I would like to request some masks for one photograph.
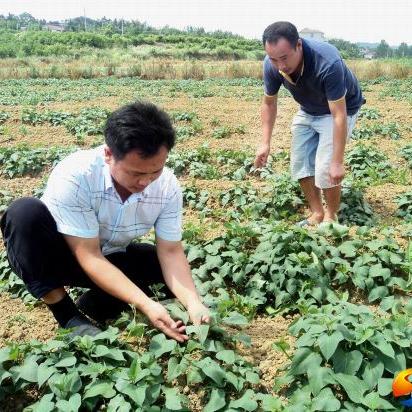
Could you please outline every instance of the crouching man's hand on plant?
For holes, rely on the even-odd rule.
[[[210,314],[209,309],[199,300],[198,300],[188,303],[187,309],[190,319],[194,325],[199,325],[203,323],[209,323],[210,321]]]
[[[155,327],[161,331],[168,336],[172,338],[181,343],[188,340],[188,337],[185,333],[185,326],[181,320],[175,321],[171,318],[165,307],[159,303],[149,299],[149,301],[143,306],[141,310],[148,318],[153,325]]]

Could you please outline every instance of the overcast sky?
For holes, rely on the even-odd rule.
[[[87,16],[93,18],[123,18],[127,20],[136,19],[155,27],[168,26],[182,28],[189,26],[203,27],[207,30],[218,30],[229,31],[252,38],[259,38],[265,27],[274,21],[287,20],[295,24],[299,30],[306,27],[323,31],[327,37],[335,37],[353,41],[379,42],[382,38],[392,45],[397,45],[403,41],[412,44],[412,0],[262,0],[55,0],[0,0],[0,14],[18,14],[28,12],[37,18],[44,18],[48,20],[62,20],[83,15],[84,9]]]

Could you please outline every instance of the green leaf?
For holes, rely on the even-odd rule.
[[[330,388],[325,388],[312,400],[311,410],[316,411],[336,411],[340,410],[341,404],[339,400],[335,398]]]
[[[384,366],[383,362],[378,359],[374,358],[371,362],[366,364],[365,369],[362,376],[364,380],[368,386],[368,389],[371,390],[376,386],[379,380],[382,376],[384,371]]]
[[[167,381],[170,382],[176,378],[181,374],[181,371],[179,367],[179,362],[177,358],[175,357],[171,357],[168,362]]]
[[[255,399],[255,394],[252,389],[247,389],[249,390],[246,390],[243,396],[237,400],[232,400],[229,404],[229,408],[240,408],[247,411],[253,411],[257,409],[258,405],[257,401]]]
[[[382,299],[389,294],[389,289],[385,286],[377,286],[371,290],[368,296],[368,301],[371,302],[376,301],[374,300]]]
[[[210,326],[206,324],[203,324],[199,325],[195,325],[187,326],[186,329],[186,333],[189,334],[194,333],[198,337],[199,341],[203,344],[207,338],[209,332]]]
[[[187,254],[187,259],[189,263],[190,263],[199,258],[201,259],[204,258],[205,254],[205,253],[202,247],[198,246],[191,246]]]
[[[33,412],[53,412],[55,409],[55,405],[52,401],[54,394],[46,394],[37,402],[31,406]]]
[[[56,404],[56,406],[60,411],[65,412],[78,412],[79,409],[81,405],[81,398],[80,394],[76,393],[71,396],[68,401],[66,400],[59,400]]]
[[[125,360],[122,350],[114,348],[111,348],[109,352],[109,353],[104,356],[106,358],[115,360],[120,362]]]
[[[260,395],[260,399],[262,402],[261,407],[263,411],[271,412],[283,410],[282,406],[282,402],[277,398],[271,395],[266,394],[262,394]]]
[[[405,354],[401,351],[400,351],[395,354],[395,358],[392,358],[381,354],[381,352],[376,350],[375,356],[376,356],[381,359],[384,363],[385,367],[385,369],[394,374],[401,370],[403,370],[407,367]]]
[[[251,340],[250,336],[244,333],[238,333],[232,336],[232,339],[242,343],[245,347],[251,347]]]
[[[381,398],[377,392],[373,392],[368,394],[364,397],[364,398],[361,403],[369,408],[373,410],[391,410],[395,409],[395,407],[387,401],[385,399]]]
[[[48,379],[48,384],[51,390],[60,398],[66,398],[70,394],[76,393],[80,391],[82,384],[78,371],[74,371],[66,374],[64,373],[55,373]]]
[[[63,356],[60,361],[55,364],[54,366],[57,367],[66,367],[64,368],[70,367],[75,365],[77,360],[75,356],[71,355],[73,354],[68,352],[66,353],[64,353]]]
[[[115,396],[116,392],[113,388],[113,382],[107,381],[98,381],[96,382],[91,384],[85,392],[83,396],[83,399],[91,398],[97,396],[107,398],[111,398]]]
[[[245,326],[249,324],[249,322],[246,317],[237,312],[231,312],[229,315],[222,319],[222,323],[232,326]]]
[[[385,279],[389,278],[390,276],[390,270],[387,268],[383,268],[381,263],[371,266],[369,272],[369,276],[372,277],[381,277]]]
[[[134,384],[131,384],[126,381],[120,382],[118,381],[116,384],[116,389],[123,394],[127,395],[134,402],[139,406],[142,406],[146,398],[146,390],[148,387],[148,385],[144,385],[138,386]]]
[[[341,373],[351,375],[355,375],[359,369],[361,365],[363,359],[362,352],[355,350],[347,353],[342,350],[338,348],[338,349],[335,353],[332,358],[333,362],[333,368],[336,373]]]
[[[353,241],[344,241],[338,248],[338,250],[346,257],[356,257],[357,247]]]
[[[379,332],[376,332],[374,336],[370,339],[369,338],[369,342],[385,355],[393,359],[395,358],[395,353],[392,346],[389,342],[387,342],[383,334]]]
[[[130,403],[126,401],[122,395],[118,393],[118,395],[111,399],[107,407],[107,412],[128,412],[132,411],[132,409]]]
[[[361,380],[355,376],[338,373],[335,376],[335,380],[343,387],[346,392],[348,397],[355,403],[362,403],[363,395],[367,389],[367,385]]]
[[[297,349],[293,357],[288,373],[292,375],[296,375],[303,374],[307,373],[310,369],[314,368],[319,367],[322,361],[321,356],[317,353],[308,348],[305,347]]]
[[[392,388],[393,380],[395,379],[389,378],[380,378],[378,381],[378,392],[380,396],[386,396],[392,393]]]
[[[208,402],[203,409],[203,412],[213,412],[217,411],[222,408],[226,405],[225,396],[225,392],[221,389],[213,389],[212,391]]]
[[[236,358],[235,353],[233,350],[224,350],[217,353],[216,356],[217,359],[221,360],[227,364],[232,364],[234,363]]]
[[[214,361],[209,357],[207,357],[196,363],[196,365],[200,368],[203,373],[209,377],[220,386],[222,385],[226,374],[224,370],[219,366],[219,364]]]
[[[161,387],[161,385],[159,384],[153,384],[148,387],[146,392],[147,402],[150,404],[152,404],[156,402],[160,395]]]
[[[37,383],[40,388],[53,374],[53,373],[57,372],[57,369],[53,367],[47,366],[43,364],[40,364],[37,370]]]
[[[204,378],[197,368],[191,366],[187,372],[186,377],[187,381],[187,385],[192,385],[203,382]]]
[[[246,374],[246,381],[253,384],[258,384],[260,381],[259,375],[258,374],[253,372],[247,371]]]
[[[318,342],[321,353],[322,353],[326,360],[329,360],[335,352],[338,346],[339,342],[343,340],[344,339],[342,335],[339,331],[335,331],[332,335],[323,334],[318,338]]]
[[[313,395],[317,396],[324,387],[329,384],[333,384],[336,382],[333,378],[334,373],[330,368],[322,367],[313,368],[308,370],[308,379],[310,388]]]
[[[183,407],[182,403],[185,401],[185,397],[182,395],[178,393],[178,389],[176,388],[172,388],[164,387],[162,388],[166,398],[165,407],[171,410],[181,410]]]
[[[157,358],[161,356],[166,353],[170,352],[174,350],[177,344],[176,340],[171,339],[167,339],[165,335],[162,333],[154,336],[150,342],[149,351],[153,353],[155,356]]]
[[[16,380],[22,379],[28,382],[34,383],[37,382],[37,375],[38,365],[36,362],[34,357],[29,357],[24,360],[24,361],[23,365],[19,366],[13,368],[13,373],[15,369],[18,371],[18,375]]]
[[[102,357],[108,354],[110,350],[109,349],[107,346],[103,345],[97,345],[94,350],[94,354],[93,352],[91,356],[94,357]]]

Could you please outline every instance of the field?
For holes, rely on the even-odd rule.
[[[128,411],[132,410],[159,411],[179,410],[208,411],[358,411],[403,410],[392,394],[391,384],[395,373],[412,365],[412,249],[409,242],[412,235],[412,78],[398,79],[379,77],[361,82],[367,100],[346,153],[347,178],[344,183],[340,225],[306,231],[293,225],[307,213],[298,185],[289,179],[290,124],[298,105],[283,90],[269,165],[257,173],[250,170],[261,132],[259,111],[262,92],[261,80],[255,78],[187,80],[143,80],[133,77],[103,77],[88,79],[12,79],[0,81],[0,213],[18,196],[40,196],[52,165],[71,151],[102,144],[101,128],[109,113],[123,104],[138,99],[151,100],[171,114],[179,140],[168,161],[184,188],[184,241],[198,289],[215,312],[216,322],[212,326],[191,327],[189,344],[180,346],[153,331],[138,314],[121,316],[103,336],[66,343],[55,339],[57,325],[43,304],[35,303],[9,268],[2,245],[0,251],[0,411],[18,411],[35,403],[31,411],[80,410]],[[169,303],[173,315],[187,319],[176,303]]]

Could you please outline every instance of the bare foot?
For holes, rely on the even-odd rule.
[[[323,219],[323,223],[338,223],[338,218],[336,214],[332,215],[331,215],[326,212],[324,217]]]
[[[320,213],[314,213],[306,219],[308,220],[308,221],[310,225],[317,225],[323,221],[324,221],[324,215]]]

